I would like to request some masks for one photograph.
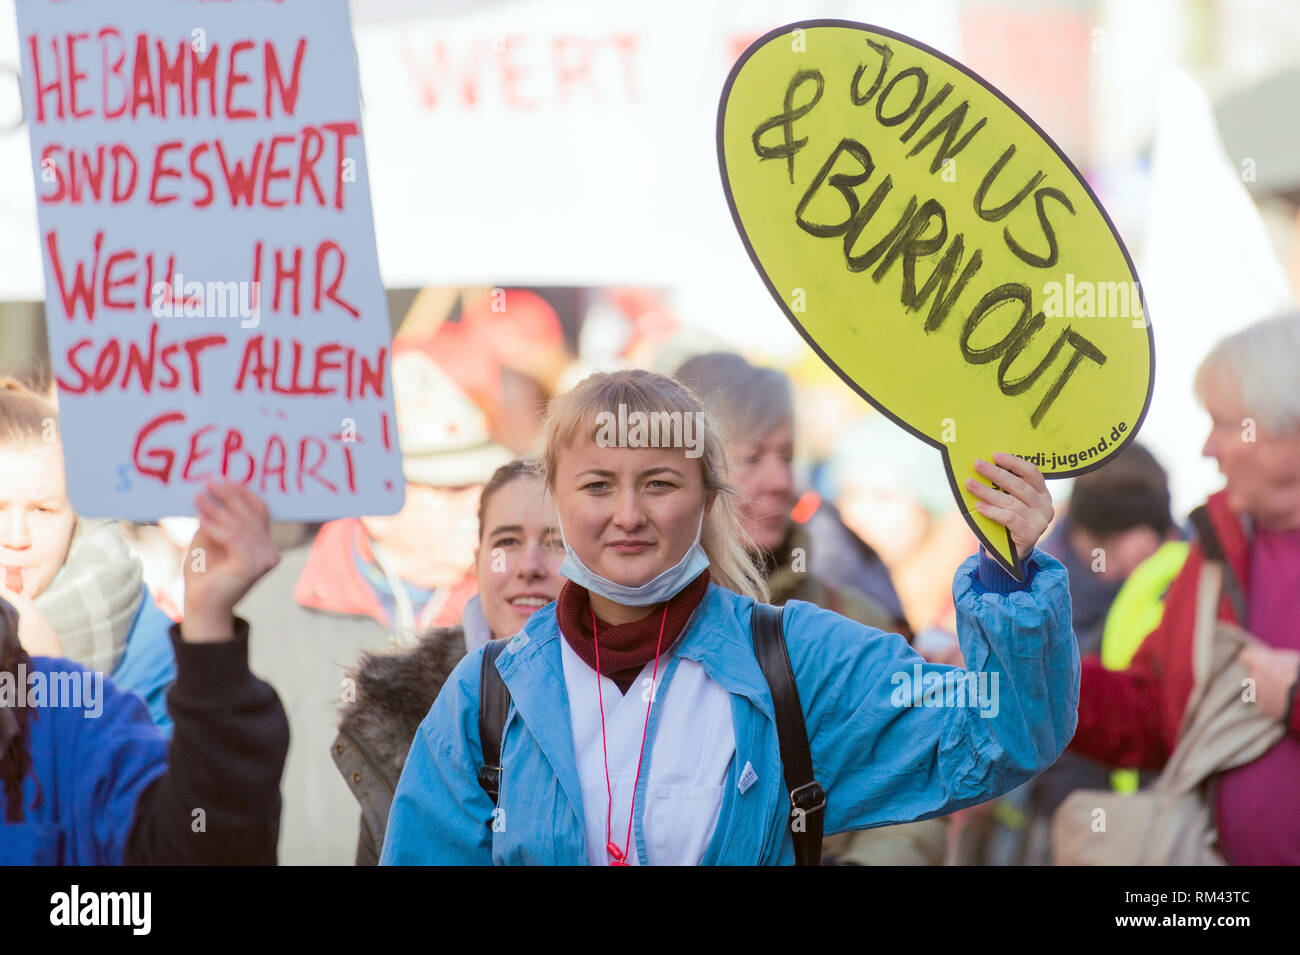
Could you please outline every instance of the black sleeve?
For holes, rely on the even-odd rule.
[[[280,813],[280,782],[288,747],[289,727],[281,702],[272,687],[253,676],[248,667],[248,624],[236,617],[234,639],[218,643],[184,643],[177,624],[170,628],[178,675],[168,694],[168,709],[175,726],[168,752],[168,769],[140,795],[123,857],[126,865],[275,865]]]

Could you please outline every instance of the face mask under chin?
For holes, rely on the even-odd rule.
[[[560,568],[561,575],[578,585],[611,601],[626,606],[647,606],[670,600],[709,566],[709,559],[701,545],[704,512],[702,510],[694,541],[679,561],[644,584],[637,586],[622,585],[597,574],[585,565],[568,544],[557,512],[557,523],[565,543],[565,555]]]

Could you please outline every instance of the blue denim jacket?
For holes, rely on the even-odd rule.
[[[1036,549],[1025,589],[1000,594],[981,585],[988,578],[988,558],[972,556],[959,569],[953,581],[959,640],[971,679],[982,672],[994,699],[965,699],[951,691],[963,670],[925,662],[900,636],[867,627],[802,601],[789,602],[785,622],[788,650],[810,739],[815,773],[827,793],[824,828],[827,834],[930,818],[1000,796],[1052,764],[1072,737],[1077,721],[1080,663],[1072,630],[1067,575],[1059,561]],[[497,660],[512,699],[502,744],[502,778],[497,812],[476,779],[482,762],[478,722],[481,648],[460,661],[415,737],[392,803],[381,864],[587,864],[585,829],[554,602],[534,614]],[[678,658],[693,659],[731,695],[736,748],[718,821],[702,863],[731,865],[794,864],[785,786],[769,689],[755,658],[749,629],[753,600],[712,584],[681,636],[661,683],[666,703]],[[636,813],[634,842],[642,864],[649,862],[640,814]],[[739,776],[748,762],[758,779],[741,793]],[[645,753],[652,754],[658,711],[652,708]],[[639,781],[635,804],[644,806],[648,771]]]

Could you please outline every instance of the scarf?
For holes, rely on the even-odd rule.
[[[33,601],[58,637],[65,657],[96,671],[111,675],[125,653],[128,635],[145,594],[141,562],[132,552],[117,522],[79,519],[63,566],[49,588]]]
[[[661,624],[663,620],[663,643],[660,655],[665,657],[674,644],[707,591],[710,575],[707,568],[668,602],[666,618],[658,607],[646,617],[626,624],[614,625],[598,620],[602,676],[609,676],[625,695],[646,663],[655,658]],[[589,597],[586,589],[566,581],[562,587],[557,603],[556,614],[562,636],[579,657],[594,670],[596,662]]]

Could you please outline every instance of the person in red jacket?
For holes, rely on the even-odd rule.
[[[1243,651],[1241,661],[1254,681],[1257,704],[1270,716],[1285,723],[1289,731],[1261,758],[1220,775],[1213,794],[1222,851],[1233,864],[1300,864],[1300,819],[1291,796],[1300,790],[1300,527],[1300,391],[1295,384],[1295,368],[1300,365],[1300,311],[1257,323],[1221,341],[1204,360],[1196,376],[1196,391],[1214,422],[1202,453],[1217,460],[1226,487],[1207,499],[1206,516],[1239,589],[1236,600],[1226,585],[1218,607],[1218,618],[1245,627],[1265,645]],[[1193,683],[1192,647],[1198,582],[1208,546],[1201,534],[1167,595],[1162,623],[1145,639],[1127,671],[1107,671],[1095,655],[1083,661],[1078,727],[1071,745],[1073,750],[1117,766],[1159,769],[1172,753]]]

